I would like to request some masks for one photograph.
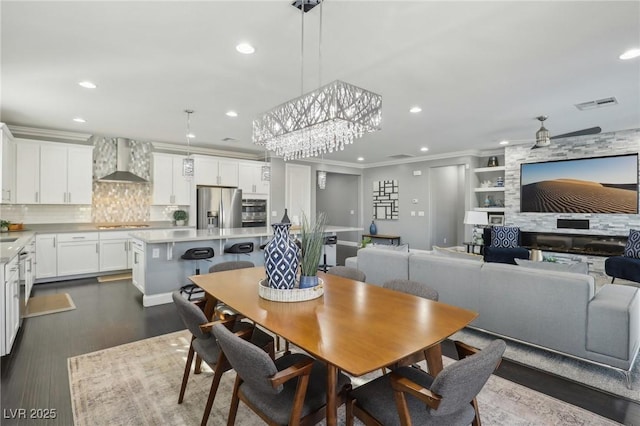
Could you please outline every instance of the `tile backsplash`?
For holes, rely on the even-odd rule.
[[[93,189],[92,222],[144,222],[150,220],[150,212],[151,190],[150,184],[146,183],[137,183],[93,182]]]

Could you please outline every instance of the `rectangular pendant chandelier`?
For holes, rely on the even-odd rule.
[[[344,146],[349,144],[366,133],[380,130],[382,117],[382,96],[336,79],[331,83],[277,106],[266,112],[259,118],[253,121],[253,142],[257,145],[262,146],[287,160],[305,158],[344,149]]]

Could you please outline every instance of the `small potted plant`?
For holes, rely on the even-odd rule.
[[[0,232],[8,232],[9,224],[10,226],[10,221],[4,220],[0,220]]]
[[[173,217],[177,226],[184,226],[186,222],[188,215],[186,211],[182,210],[175,210],[173,213]]]
[[[318,285],[318,279],[317,274],[319,261],[322,254],[324,242],[324,232],[327,218],[326,213],[321,212],[314,223],[310,224],[304,213],[301,231],[302,258],[300,264],[301,269],[300,284],[300,288],[314,287]]]

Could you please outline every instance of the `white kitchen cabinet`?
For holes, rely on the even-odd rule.
[[[17,166],[16,181],[16,202],[23,204],[92,204],[92,170],[93,164],[92,147],[79,145],[19,140],[16,147],[16,160]]]
[[[57,277],[57,234],[37,234],[36,237],[35,249],[36,253],[35,274],[36,279]]]
[[[182,167],[184,156],[160,153],[153,153],[153,205],[190,205],[190,192],[192,181],[185,178],[182,174]]]
[[[269,195],[270,181],[262,181],[262,167],[265,163],[239,163],[239,187],[243,192],[243,198],[247,198],[246,195],[256,194],[265,195]]]
[[[100,272],[123,270],[130,268],[129,264],[130,252],[129,248],[130,244],[130,240],[128,236],[128,232],[100,232],[100,247],[99,251],[100,257]]]
[[[4,270],[4,310],[4,346],[2,355],[10,353],[19,329],[20,325],[19,286],[18,256],[5,265]]]
[[[239,166],[237,161],[228,159],[223,159],[215,157],[196,155],[194,158],[194,178],[196,185],[224,186],[229,187],[237,187],[239,184]]]
[[[40,143],[23,140],[16,141],[16,204],[38,204],[40,201]]]
[[[132,282],[144,295],[145,291],[145,250],[144,245],[142,242],[135,240],[131,240],[131,246],[133,255],[132,276]]]
[[[92,204],[92,168],[93,160],[91,147],[62,144],[45,144],[40,146],[40,178],[41,204]]]
[[[86,232],[82,233],[78,233],[58,234],[57,253],[57,270],[58,276],[74,275],[81,274],[94,273],[99,271],[99,233],[95,232]]]
[[[2,192],[0,202],[7,204],[15,203],[16,187],[15,189],[16,167],[16,152],[15,143],[9,130],[4,124],[0,123],[0,134],[1,132],[0,142],[2,145],[0,153],[1,153],[1,158],[0,165],[2,169],[0,176],[2,180],[1,185]]]

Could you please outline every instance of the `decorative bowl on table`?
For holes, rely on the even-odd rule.
[[[293,289],[278,289],[269,286],[266,278],[261,280],[258,283],[259,296],[270,301],[283,302],[298,302],[312,300],[321,297],[324,293],[323,280],[319,277],[319,285],[312,287],[300,289],[298,281]]]

